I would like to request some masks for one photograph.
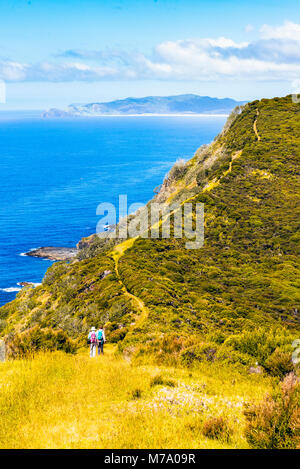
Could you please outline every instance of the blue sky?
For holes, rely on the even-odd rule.
[[[162,95],[188,93],[240,99],[251,99],[288,94],[300,85],[300,15],[299,0],[263,0],[259,2],[235,0],[20,0],[0,0],[0,76],[3,102],[3,81],[6,89],[6,103],[0,104],[0,109],[64,107],[73,102],[105,101],[131,96]]]

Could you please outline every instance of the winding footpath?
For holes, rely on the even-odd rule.
[[[123,292],[125,296],[134,302],[137,306],[139,311],[140,311],[140,315],[136,321],[133,329],[139,327],[144,320],[148,317],[149,312],[143,301],[138,297],[129,292],[126,286],[123,282],[120,275],[119,270],[119,261],[121,257],[125,254],[126,250],[132,247],[137,238],[136,236],[135,238],[131,238],[115,246],[113,250],[109,255],[114,261],[114,267],[116,275],[121,286]]]

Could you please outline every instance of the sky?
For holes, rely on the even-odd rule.
[[[239,100],[250,100],[265,97],[281,96],[294,92],[300,92],[300,0],[262,0],[258,1],[238,0],[0,0],[0,110],[64,108],[69,104],[107,101],[125,98],[129,96],[170,95],[193,93],[204,96],[229,97]]]

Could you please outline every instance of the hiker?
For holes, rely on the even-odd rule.
[[[96,331],[95,327],[91,327],[90,331],[88,335],[88,342],[90,345],[90,357],[95,357],[96,355],[97,337]]]
[[[97,331],[97,337],[98,351],[98,355],[100,355],[100,353],[104,354],[103,349],[103,348],[105,341],[105,335],[104,330],[101,326]]]

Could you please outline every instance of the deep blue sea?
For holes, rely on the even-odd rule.
[[[226,117],[113,117],[65,119],[43,119],[35,112],[9,113],[1,112],[0,117],[0,306],[14,298],[20,281],[40,282],[51,261],[21,255],[31,249],[43,246],[75,246],[79,239],[95,232],[97,223],[100,217],[96,215],[96,206],[102,202],[117,203],[119,194],[127,194],[129,204],[136,202],[145,203],[153,196],[153,189],[161,183],[166,173],[178,158],[189,159],[200,145],[210,142],[219,133],[225,122]]]

